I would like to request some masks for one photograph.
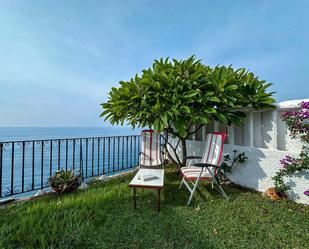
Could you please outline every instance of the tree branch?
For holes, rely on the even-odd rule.
[[[169,139],[164,136],[162,136],[166,143],[167,144],[168,144],[173,151],[175,155],[177,161],[176,163],[180,165],[182,164],[180,163],[182,163],[177,154],[177,150],[178,144],[175,148],[168,140]],[[167,145],[166,147],[167,151],[172,160],[174,160],[170,153],[169,152],[167,148]]]
[[[198,126],[198,128],[193,131],[192,132],[188,131],[188,135],[184,138],[187,139],[190,135],[194,134],[201,129],[204,125],[205,124],[202,124]]]

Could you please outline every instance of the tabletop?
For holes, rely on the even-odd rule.
[[[141,170],[140,168],[132,180],[129,185],[129,187],[152,188],[156,188],[161,189],[163,188],[164,180],[164,170],[162,169],[150,169],[142,168]],[[147,177],[149,176],[149,180],[146,180],[144,181],[139,178]]]

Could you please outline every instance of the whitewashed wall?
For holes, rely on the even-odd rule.
[[[246,163],[236,166],[229,178],[234,182],[243,186],[255,189],[259,191],[263,192],[268,188],[274,185],[271,178],[281,167],[279,161],[286,155],[297,156],[302,148],[302,144],[298,141],[292,140],[289,136],[286,126],[282,121],[280,117],[280,112],[290,109],[295,109],[302,100],[281,102],[277,104],[277,109],[272,111],[250,112],[241,127],[225,127],[219,123],[212,124],[202,130],[191,139],[187,141],[187,147],[188,155],[202,155],[205,144],[204,139],[207,133],[213,131],[227,131],[228,135],[227,143],[224,148],[224,153],[231,153],[235,148],[240,152],[245,152],[248,157]],[[289,198],[299,203],[309,204],[309,197],[302,193],[309,188],[309,172],[307,171],[295,175],[291,177],[286,178],[286,183],[292,188],[289,192]],[[181,146],[177,152],[181,154]],[[304,100],[309,102],[309,99]]]

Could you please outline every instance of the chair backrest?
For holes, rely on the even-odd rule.
[[[143,130],[141,134],[141,146],[140,165],[142,166],[151,167],[160,166],[163,164],[161,146],[161,136],[159,132],[151,130]]]
[[[226,133],[222,132],[215,132],[207,134],[206,141],[206,147],[201,162],[203,163],[207,163],[215,165],[219,165],[220,161],[222,157],[223,148],[225,139],[226,139]]]

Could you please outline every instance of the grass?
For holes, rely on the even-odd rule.
[[[162,197],[161,212],[156,213],[156,192],[152,190],[138,190],[137,210],[133,210],[132,195],[132,190],[127,186],[133,174],[102,183],[93,183],[88,190],[60,196],[45,196],[31,201],[14,204],[0,209],[0,248],[118,248],[264,248],[309,248],[309,207],[286,201],[273,202],[259,194],[242,190],[235,187],[226,188],[231,200],[226,201],[206,185],[201,187],[192,204],[189,208],[185,204],[188,198],[188,193],[185,188],[178,190],[180,178],[173,167],[169,166],[166,172],[164,193]]]

